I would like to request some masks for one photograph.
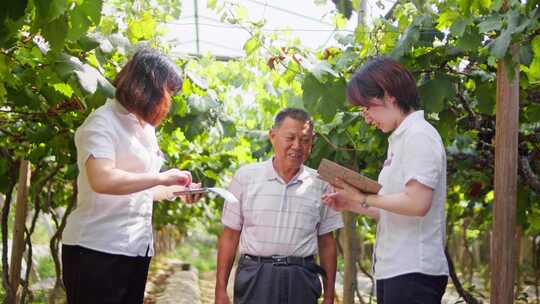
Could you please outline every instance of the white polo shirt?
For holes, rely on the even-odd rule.
[[[144,173],[152,172],[158,173],[163,161],[156,138],[154,126],[147,124],[142,127],[134,114],[129,113],[118,101],[110,99],[105,104],[89,115],[85,121],[77,130],[75,134],[75,143],[77,150],[77,162],[79,170],[77,206],[68,217],[66,226],[63,233],[62,242],[67,245],[77,245],[103,252],[131,256],[144,256],[148,253],[149,257],[154,255],[152,225],[153,190],[149,189],[127,195],[108,195],[94,192],[90,186],[86,172],[86,162],[91,154],[96,158],[106,158],[114,161],[116,168],[131,172]]]
[[[317,177],[317,172],[309,167],[302,166],[296,176],[287,183],[278,175],[272,164],[272,159],[259,163],[247,165],[239,169],[231,182],[229,189],[237,198],[239,202],[226,202],[223,209],[222,222],[225,226],[241,232],[239,248],[239,253],[261,256],[283,255],[304,257],[318,253],[318,236],[331,232],[343,226],[341,215],[321,202],[321,195],[329,190],[329,185]]]
[[[379,194],[390,194],[404,191],[405,185],[413,179],[433,189],[433,200],[430,210],[424,217],[400,215],[380,209],[380,216],[377,226],[376,245],[374,257],[374,271],[376,279],[385,279],[404,274],[417,272],[430,275],[448,275],[448,264],[444,253],[445,236],[446,166],[446,153],[440,136],[434,127],[425,120],[423,111],[417,111],[408,115],[390,137],[387,158],[378,180],[382,187]]]

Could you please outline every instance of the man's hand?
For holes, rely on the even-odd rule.
[[[334,302],[333,296],[332,298],[330,298],[324,297],[322,303],[323,304],[333,304]]]
[[[230,301],[226,290],[224,290],[218,289],[220,290],[216,290],[215,297],[215,304],[230,304]]]

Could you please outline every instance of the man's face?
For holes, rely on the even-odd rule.
[[[269,133],[269,137],[274,150],[276,160],[287,168],[294,169],[298,169],[310,155],[313,137],[313,131],[308,122],[293,119],[287,116],[282,122],[280,127],[271,129]]]

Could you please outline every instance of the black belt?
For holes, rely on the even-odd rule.
[[[302,266],[316,273],[318,273],[325,277],[326,277],[326,273],[324,269],[315,263],[314,255],[312,255],[305,257],[300,257],[279,255],[275,255],[267,257],[254,256],[247,254],[243,254],[240,260],[242,261],[243,259],[253,261],[260,263],[271,263],[275,266],[286,266],[293,265]]]

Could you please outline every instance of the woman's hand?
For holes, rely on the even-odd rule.
[[[338,211],[351,211],[359,213],[363,213],[361,209],[368,209],[362,207],[361,203],[365,201],[366,195],[348,184],[341,179],[337,179],[332,185],[336,191],[332,193],[323,194],[322,197],[323,202],[332,208]]]
[[[183,202],[187,203],[188,204],[192,204],[197,202],[202,198],[204,194],[203,193],[199,193],[197,194],[193,194],[183,195],[179,196]],[[201,188],[202,183],[191,183],[189,187],[190,190],[197,189]]]
[[[178,185],[185,186],[189,186],[192,182],[192,177],[190,172],[188,171],[182,171],[178,169],[171,169],[164,172],[159,173],[159,180],[161,185],[168,186]]]

